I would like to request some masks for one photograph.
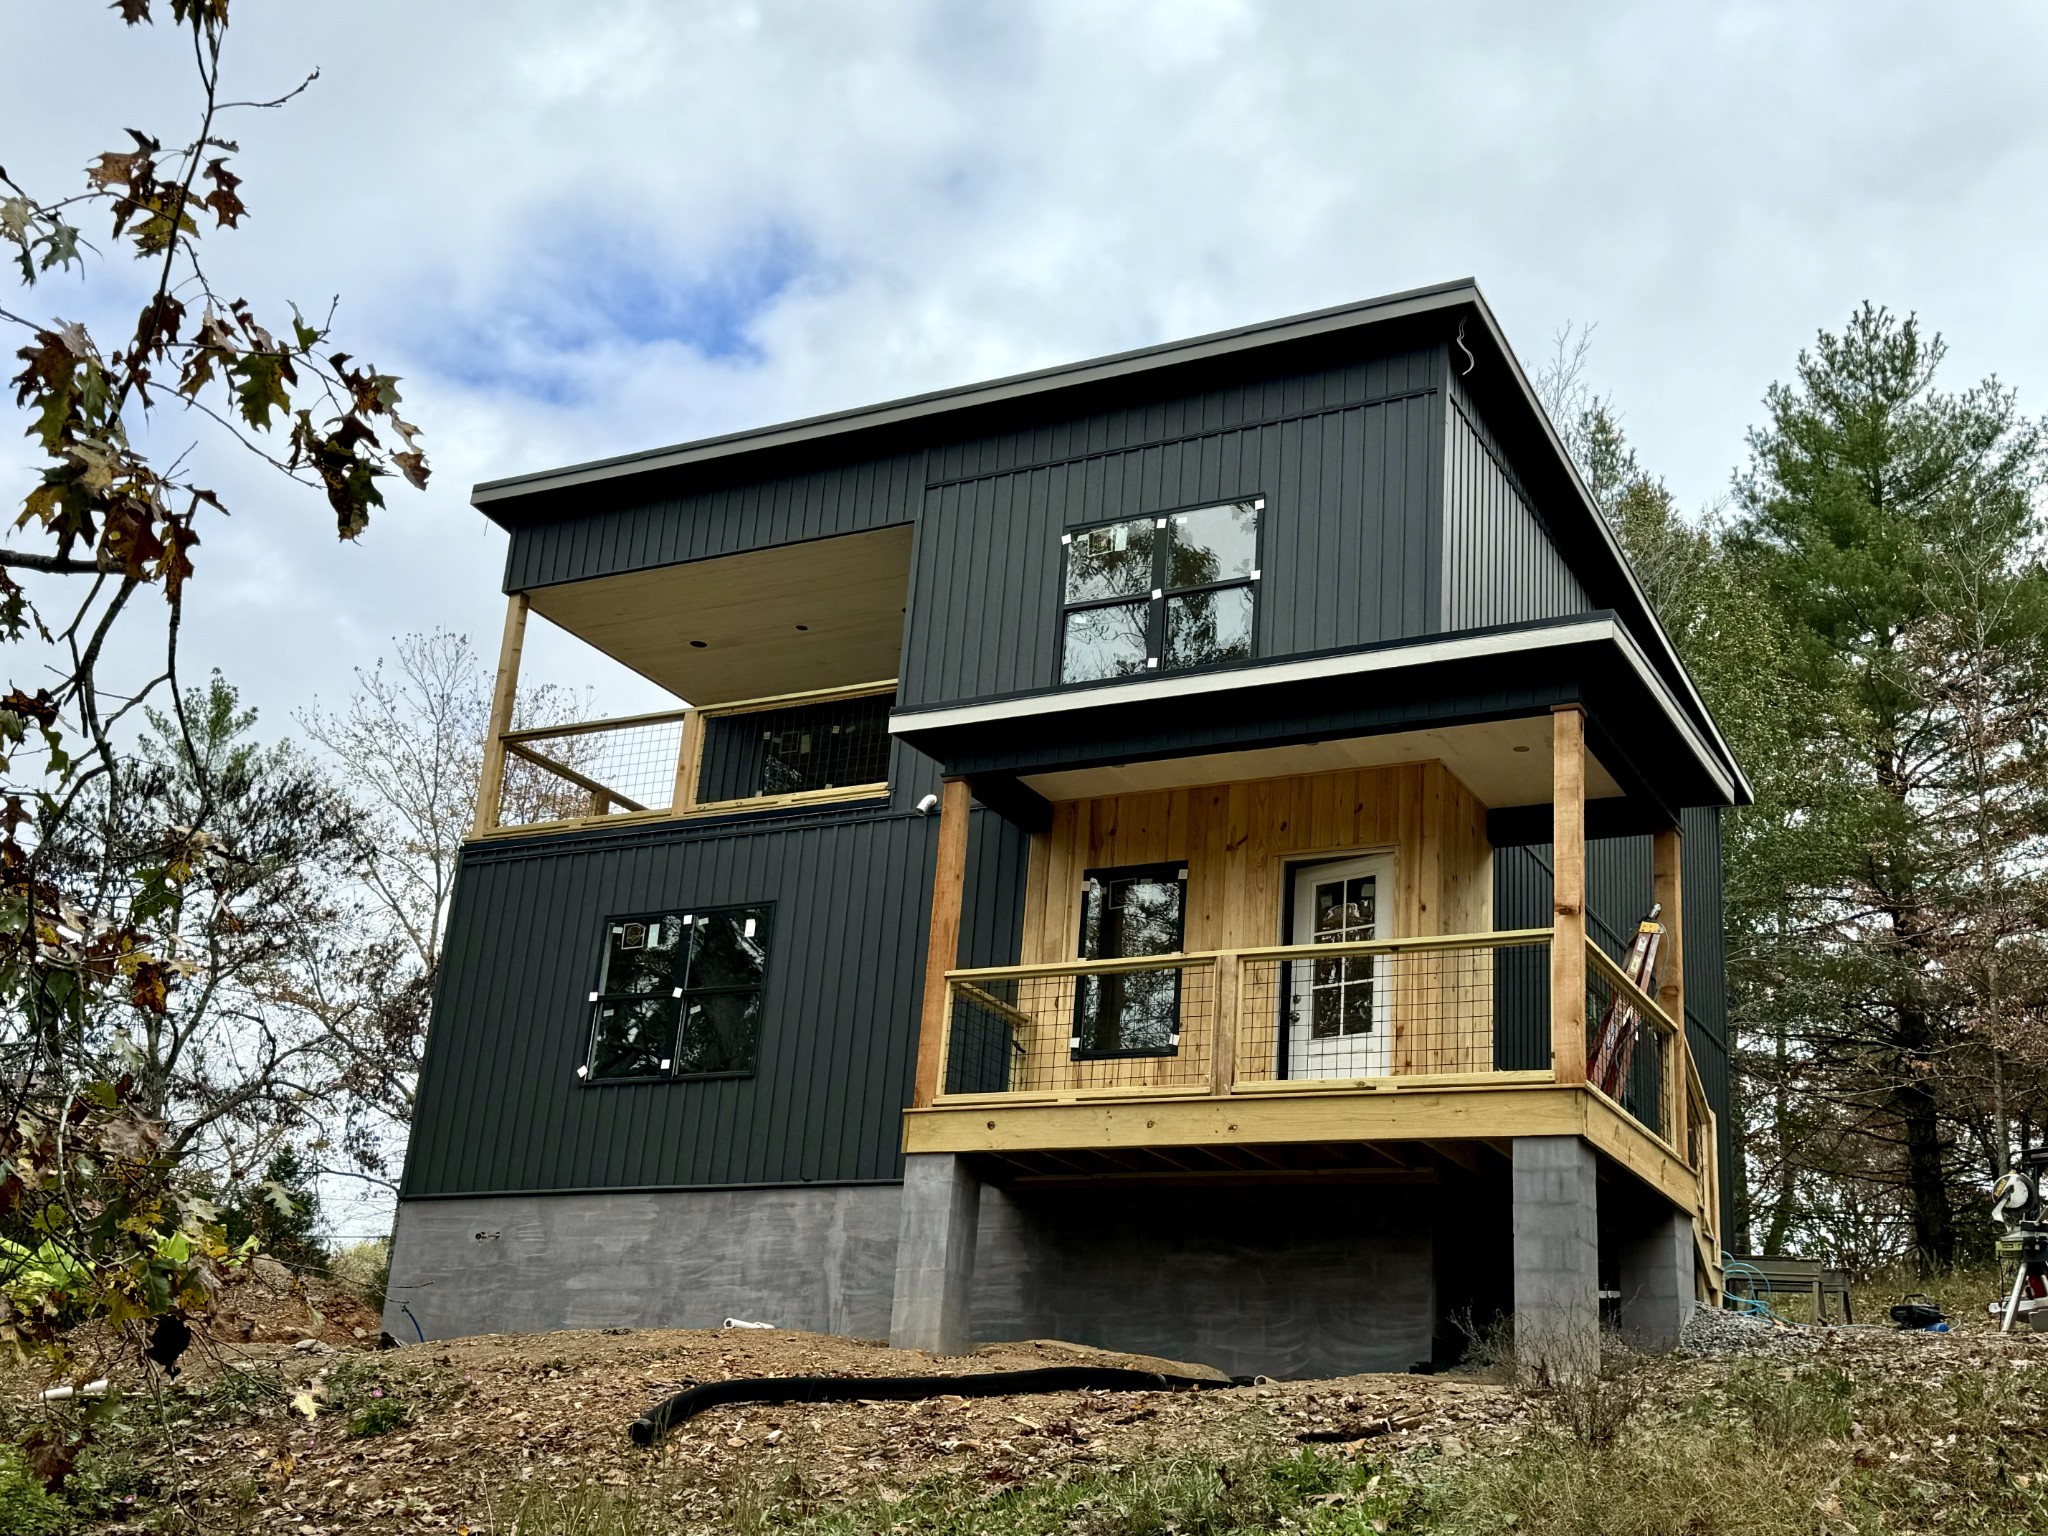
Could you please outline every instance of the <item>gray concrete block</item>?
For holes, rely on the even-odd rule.
[[[1593,1150],[1578,1137],[1517,1137],[1512,1146],[1512,1254],[1517,1359],[1524,1371],[1563,1376],[1597,1369],[1599,1348],[1599,1248],[1596,1162]]]
[[[948,1154],[913,1154],[907,1157],[901,1203],[893,1303],[889,1335],[892,1345],[943,1354],[966,1354],[973,1346],[971,1302],[979,1224],[980,1184],[961,1158]]]
[[[1619,1331],[1632,1346],[1647,1353],[1665,1353],[1679,1347],[1681,1327],[1695,1304],[1693,1231],[1690,1218],[1675,1207],[1664,1206],[1612,1234],[1618,1251]]]
[[[895,1265],[898,1192],[892,1185],[471,1198],[400,1203],[384,1328],[402,1342],[488,1333],[605,1326],[706,1328],[734,1315],[781,1326],[859,1337],[880,1337],[887,1331]]]
[[[984,1190],[974,1297],[975,1330],[982,1341],[1051,1338],[1214,1366],[1229,1373],[1298,1378],[1402,1370],[1431,1358],[1436,1319],[1434,1217],[1426,1199],[1406,1190],[1323,1184],[1277,1188],[1160,1188],[1156,1191]]]

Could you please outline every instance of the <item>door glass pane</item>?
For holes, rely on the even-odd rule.
[[[1378,960],[1371,956],[1350,956],[1313,962],[1309,1038],[1328,1039],[1369,1034],[1374,1026],[1374,989]],[[1377,884],[1374,875],[1319,882],[1313,887],[1313,942],[1332,944],[1362,942],[1376,937]]]
[[[1067,551],[1064,602],[1071,603],[1147,593],[1152,589],[1155,519],[1147,517],[1073,533]]]
[[[662,1059],[669,1054],[677,1005],[672,996],[664,996],[602,1002],[598,1007],[590,1063],[593,1080],[663,1076]]]
[[[1373,1020],[1373,985],[1370,975],[1370,962],[1363,962],[1367,974],[1355,980],[1348,981],[1343,990],[1342,1034],[1349,1036],[1370,1033]]]
[[[676,964],[685,930],[678,915],[672,914],[612,923],[608,927],[604,973],[598,990],[607,994],[668,995],[679,981]]]
[[[752,1071],[760,1023],[760,994],[754,991],[691,997],[677,1050],[675,1070],[682,1074]]]
[[[1248,586],[1170,597],[1166,600],[1167,628],[1164,667],[1185,667],[1250,658],[1252,651],[1253,592]]]
[[[1316,986],[1312,992],[1311,1026],[1310,1033],[1312,1039],[1334,1038],[1340,1035],[1343,994],[1342,986]]]
[[[690,988],[759,987],[763,979],[767,938],[766,908],[741,908],[716,912],[696,917],[687,984]]]
[[[1066,616],[1062,664],[1062,681],[1069,684],[1124,676],[1146,670],[1148,600],[1072,612]]]
[[[1255,567],[1259,515],[1253,503],[1247,500],[1173,515],[1169,520],[1168,589],[1175,589],[1250,578]]]

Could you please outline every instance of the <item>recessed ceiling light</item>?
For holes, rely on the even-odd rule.
[[[701,640],[693,640],[688,643],[693,648],[703,649],[708,647],[708,642]]]

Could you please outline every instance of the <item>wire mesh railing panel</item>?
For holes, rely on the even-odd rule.
[[[701,802],[717,803],[763,797],[795,795],[886,782],[890,742],[887,726],[893,691],[723,715],[707,711],[705,745],[696,795]]]
[[[1360,953],[1355,946],[1329,945],[1330,954],[1316,954],[1312,945],[1291,956],[1247,955],[1239,963],[1235,1075],[1238,1082],[1470,1074],[1503,1070],[1498,1046],[1505,1016],[1512,1019],[1547,997],[1547,991],[1525,998],[1522,970],[1547,981],[1547,941],[1506,947],[1490,944]],[[1496,954],[1536,955],[1533,964],[1503,968]]]
[[[995,1093],[1061,1095],[1116,1089],[1154,1088],[1206,1092],[1211,1084],[1215,1013],[1215,968],[1212,962],[1033,976],[953,978],[943,1091],[949,1095]]]
[[[1678,1088],[1672,1068],[1669,1034],[1644,1014],[1634,999],[1597,962],[1587,965],[1587,1079],[1652,1132],[1665,1137],[1676,1124],[1674,1095]]]
[[[671,808],[684,727],[682,718],[624,723],[614,728],[581,727],[546,733],[522,733],[505,741],[505,761],[496,825],[518,826]]]

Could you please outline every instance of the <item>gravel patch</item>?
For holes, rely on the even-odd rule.
[[[1786,1324],[1703,1304],[1698,1304],[1681,1329],[1681,1347],[1694,1354],[1705,1356],[1744,1356],[1793,1357],[1809,1355],[1821,1347],[1822,1336],[1832,1330],[1797,1324]]]

